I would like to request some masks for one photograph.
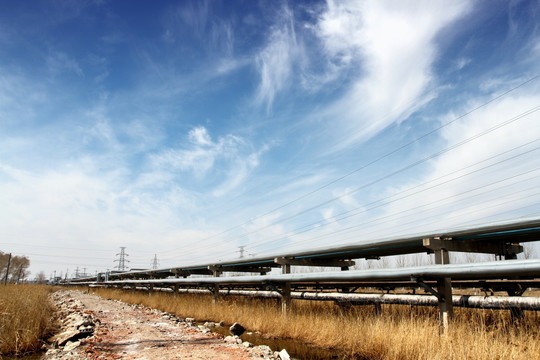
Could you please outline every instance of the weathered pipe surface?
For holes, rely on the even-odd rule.
[[[362,305],[379,304],[393,304],[426,306],[437,306],[438,302],[437,297],[430,295],[387,294],[351,293],[323,292],[291,292],[291,298],[296,299],[326,301],[331,301],[348,302],[352,304]],[[484,296],[462,295],[452,295],[453,305],[457,307],[493,309],[507,309],[518,308],[524,310],[540,310],[540,297],[502,296]],[[220,295],[247,296],[263,298],[282,298],[278,291],[235,290],[220,290]],[[179,289],[178,293],[201,294],[211,294],[211,291],[206,289]],[[168,288],[162,288],[161,291],[171,292],[172,290]],[[138,288],[145,291],[147,288]]]

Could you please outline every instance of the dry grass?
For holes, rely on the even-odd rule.
[[[96,293],[107,298],[112,298],[135,304],[141,304],[186,317],[193,317],[199,320],[224,321],[228,323],[238,321],[251,330],[279,337],[288,337],[335,349],[358,358],[385,359],[540,359],[540,322],[536,313],[528,312],[520,325],[512,325],[508,312],[456,309],[456,318],[448,335],[440,337],[436,309],[390,305],[382,306],[382,315],[376,316],[371,306],[357,307],[345,310],[332,303],[293,301],[293,309],[289,315],[283,317],[275,300],[265,300],[229,297],[221,300],[214,307],[210,296],[178,295],[159,293],[148,294],[139,292],[108,289],[95,289]]]
[[[42,285],[0,285],[0,356],[3,354],[19,354],[36,351],[40,349],[42,344],[41,340],[51,332],[52,328],[52,319],[54,310],[48,300],[47,296],[53,290],[50,286]]]

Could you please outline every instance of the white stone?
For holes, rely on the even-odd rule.
[[[286,349],[282,349],[279,353],[279,358],[282,360],[291,360],[290,356],[287,352]]]
[[[80,346],[80,341],[76,341],[74,342],[70,342],[66,343],[66,344],[63,349],[64,352],[68,352],[73,350],[79,346]]]

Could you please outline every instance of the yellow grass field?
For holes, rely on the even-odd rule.
[[[372,306],[358,306],[345,310],[331,303],[300,301],[293,301],[293,309],[287,316],[283,316],[275,300],[263,300],[233,297],[221,298],[217,305],[213,306],[211,297],[198,295],[177,295],[155,292],[151,294],[141,292],[110,289],[94,289],[95,293],[103,297],[116,299],[135,304],[140,304],[185,317],[192,317],[202,321],[223,321],[230,323],[237,321],[252,331],[258,331],[272,336],[294,338],[321,346],[337,349],[342,353],[363,359],[540,359],[540,320],[535,312],[525,312],[525,317],[520,324],[512,324],[508,311],[498,311],[467,309],[455,309],[456,317],[448,334],[440,337],[436,309],[420,307],[412,309],[408,306],[382,305],[382,315],[375,315]]]
[[[53,309],[47,298],[49,293],[54,290],[52,287],[44,285],[17,285],[13,284],[3,285],[0,285],[0,355],[13,354],[22,354],[28,352],[33,352],[39,350],[43,344],[41,340],[51,333],[52,329]]]

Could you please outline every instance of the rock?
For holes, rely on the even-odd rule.
[[[242,343],[243,346],[247,348],[251,348],[255,346],[251,343],[246,341]]]
[[[217,327],[215,326],[217,325],[213,322],[206,322],[205,321],[204,326],[210,329],[211,328]]]
[[[94,322],[90,319],[86,319],[79,321],[73,325],[74,327],[78,329],[82,328],[93,327],[95,326]]]
[[[265,345],[259,345],[255,347],[254,346],[253,352],[259,356],[264,358],[267,359],[274,359],[273,352],[271,348],[269,346]]]
[[[279,359],[284,360],[291,360],[291,358],[289,354],[287,353],[286,349],[282,349],[279,353],[278,356],[279,354]]]
[[[59,353],[60,355],[61,350],[57,349],[49,349],[46,353],[44,357],[44,359],[58,359],[60,358]]]
[[[192,324],[195,323],[195,319],[193,318],[188,318],[190,317],[186,318],[185,317],[185,322],[188,323]]]
[[[236,344],[237,340],[238,339],[233,336],[228,336],[224,338],[224,341],[225,343]]]
[[[198,325],[200,326],[198,327],[201,332],[204,333],[210,333],[211,331],[211,330],[207,328],[202,325]]]
[[[225,326],[225,322],[226,321],[222,320],[219,322],[219,326],[224,327]]]
[[[63,350],[64,352],[68,352],[73,350],[79,346],[80,346],[80,341],[77,341],[73,342],[69,342],[64,346]]]
[[[236,322],[229,328],[231,334],[236,335],[242,335],[245,331],[246,330],[243,326]]]
[[[75,340],[78,335],[79,337],[80,333],[80,332],[76,330],[69,330],[64,332],[57,335],[56,337],[56,341],[55,341],[58,346],[64,346],[68,341]]]

